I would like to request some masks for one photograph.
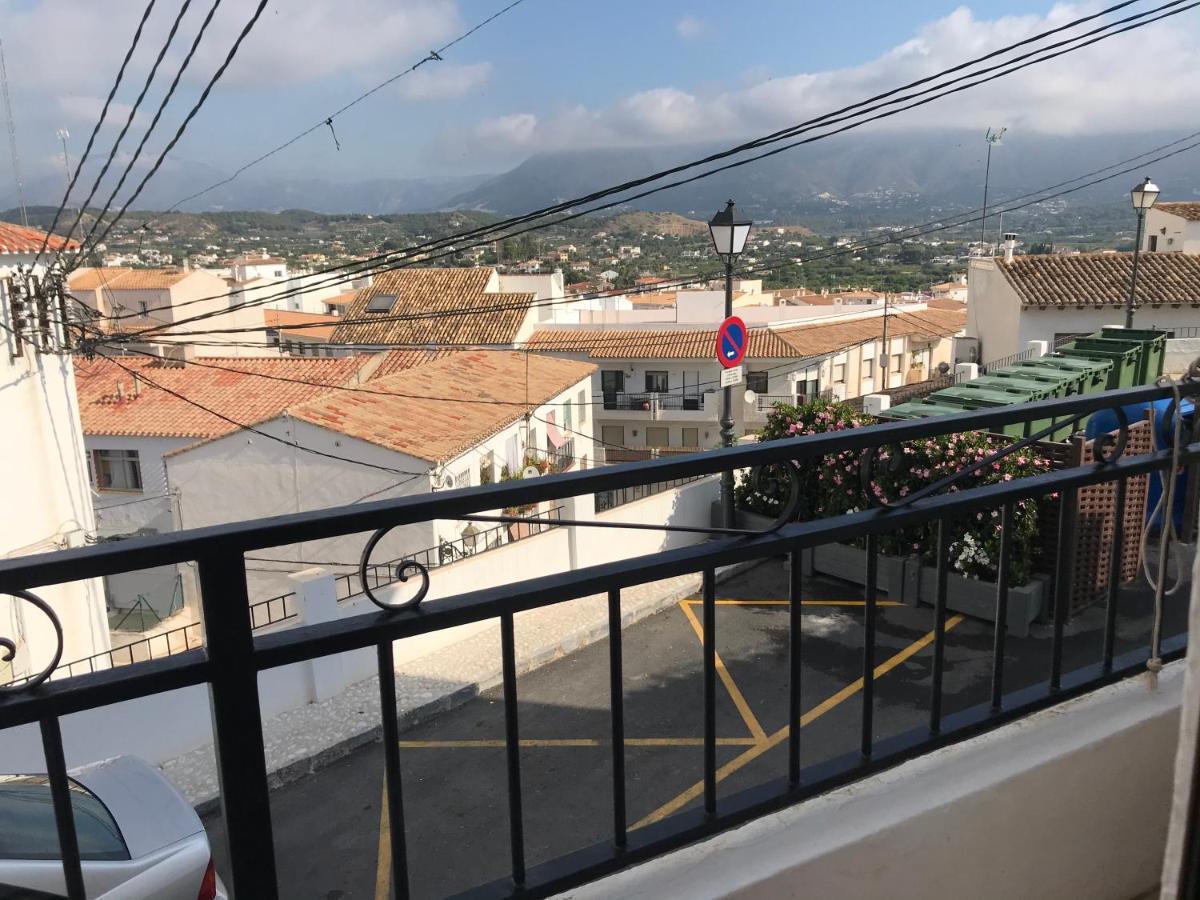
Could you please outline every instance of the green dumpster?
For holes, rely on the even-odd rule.
[[[1152,384],[1162,373],[1167,336],[1165,332],[1151,329],[1136,329],[1111,326],[1105,326],[1097,337],[1121,340],[1126,339],[1143,344],[1142,359],[1142,367],[1139,373],[1141,384]]]
[[[940,404],[957,405],[963,409],[980,410],[1016,405],[1032,399],[1020,391],[1000,389],[983,386],[976,386],[978,379],[941,390],[932,395],[930,399]],[[1001,432],[1013,437],[1022,437],[1049,424],[1049,421],[1036,421],[1031,423],[1019,422],[1011,423],[1002,427]]]
[[[1059,347],[1053,355],[1070,358],[1099,359],[1111,359],[1114,367],[1108,378],[1108,389],[1129,388],[1139,384],[1139,373],[1142,363],[1142,344],[1135,342],[1088,337],[1075,339]]]
[[[1059,374],[1065,378],[1076,378],[1077,388],[1076,393],[1087,394],[1105,391],[1113,363],[1109,360],[1046,356],[1040,358],[1022,361],[1003,371],[1015,373]]]

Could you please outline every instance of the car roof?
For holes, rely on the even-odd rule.
[[[71,777],[90,791],[105,805],[119,827],[132,858],[140,857],[202,831],[203,827],[194,810],[174,787],[149,763],[132,756],[121,756],[87,765],[71,771]]]

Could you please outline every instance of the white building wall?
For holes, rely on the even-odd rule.
[[[164,438],[111,435],[84,435],[84,445],[89,457],[95,450],[137,450],[144,489],[137,491],[100,490],[91,484],[98,533],[105,536],[125,534],[148,528],[161,532],[172,530],[178,526],[170,503],[165,454],[197,442],[195,438]]]
[[[965,336],[979,339],[981,354],[979,362],[985,363],[1017,353],[1025,347],[1023,341],[1036,338],[1021,338],[1021,309],[1020,298],[992,259],[972,259],[969,264],[968,277],[969,298],[965,331]],[[1035,339],[1049,339],[1043,334]]]
[[[1161,209],[1153,208],[1147,212],[1141,248],[1148,251],[1153,243],[1157,252],[1182,252],[1190,254],[1200,254],[1200,222],[1190,221]]]
[[[169,485],[178,495],[179,512],[185,527],[192,528],[345,505],[378,491],[370,499],[387,499],[430,491],[429,463],[290,418],[280,417],[255,426],[259,430],[290,443],[418,476],[413,477],[318,456],[253,433],[238,432],[166,458]],[[282,570],[248,572],[251,599],[263,599],[289,591],[284,570],[294,571],[302,561],[356,563],[368,535],[360,535],[273,548],[254,555],[293,561],[289,564],[254,564],[254,568]],[[373,558],[383,561],[433,546],[433,525],[426,523],[399,528],[381,542]],[[352,571],[350,565],[338,571]]]
[[[83,545],[95,530],[71,357],[37,354],[26,344],[23,357],[14,358],[7,296],[0,296],[0,320],[6,327],[0,354],[0,419],[8,429],[4,455],[6,514],[0,518],[0,556],[13,557]],[[63,661],[86,657],[110,647],[103,592],[96,579],[36,588],[33,592],[51,605],[61,620],[64,632]],[[50,621],[31,604],[0,594],[0,635],[17,640],[18,647],[10,672],[0,662],[0,676],[24,674],[42,669],[51,659],[57,642]]]
[[[1125,317],[1123,308],[1113,306],[1102,309],[1088,308],[1054,309],[1027,308],[1022,310],[1019,327],[1017,349],[1023,349],[1030,340],[1050,340],[1071,334],[1091,334],[1106,326],[1123,325]],[[1168,306],[1158,307],[1144,306],[1135,311],[1134,328],[1179,329],[1191,329],[1190,334],[1200,327],[1200,309],[1189,307],[1176,308]]]

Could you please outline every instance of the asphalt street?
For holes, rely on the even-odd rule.
[[[400,734],[410,878],[413,897],[443,897],[508,874],[510,862],[502,696],[499,688]],[[529,866],[611,838],[613,826],[607,641],[602,641],[519,678],[518,693],[526,850]],[[700,802],[703,727],[700,605],[698,599],[684,602],[623,630],[628,826],[636,829]],[[718,586],[717,651],[720,659],[717,704],[719,798],[786,774],[788,681],[787,574],[780,560],[770,560]],[[273,792],[272,811],[281,896],[292,898],[386,898],[391,863],[382,808],[383,750],[378,744],[361,749],[314,775]],[[805,766],[857,750],[861,741],[862,589],[819,577],[803,583],[801,757]],[[874,724],[876,741],[925,724],[929,716],[934,610],[891,603],[881,594],[877,631]],[[952,615],[947,620],[944,696],[946,714],[989,701],[994,630],[988,622]],[[1006,690],[1044,681],[1050,668],[1050,625],[1041,624],[1026,638],[1008,637],[1005,659]],[[1098,661],[1102,649],[1103,608],[1097,605],[1074,618],[1065,631],[1064,669]],[[1149,591],[1138,587],[1120,592],[1117,653],[1149,645]],[[1164,633],[1175,634],[1185,626],[1185,597],[1168,602]],[[206,821],[220,868],[225,865],[221,819],[214,815]]]

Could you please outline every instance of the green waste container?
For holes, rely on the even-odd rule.
[[[1139,375],[1142,364],[1142,344],[1135,342],[1085,337],[1068,342],[1059,347],[1053,355],[1072,358],[1110,359],[1114,365],[1108,380],[1108,389],[1129,388],[1140,384]]]
[[[1120,340],[1127,339],[1141,343],[1143,347],[1142,356],[1142,365],[1139,374],[1141,384],[1151,384],[1162,374],[1167,334],[1162,331],[1151,329],[1130,329],[1113,326],[1105,326],[1097,337]]]
[[[1032,399],[1019,391],[1000,389],[983,386],[976,386],[978,379],[941,390],[932,395],[930,399],[937,403],[959,406],[963,409],[980,410],[1016,405]],[[1022,437],[1049,424],[1048,421],[1010,423],[1001,427],[1000,432],[1013,437]]]
[[[1056,374],[1076,380],[1077,388],[1076,393],[1087,394],[1101,392],[1106,390],[1110,372],[1114,368],[1111,360],[1046,356],[1040,358],[1022,361],[1004,370],[1014,373]]]

